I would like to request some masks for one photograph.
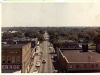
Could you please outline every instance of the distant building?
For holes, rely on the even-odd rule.
[[[17,31],[9,31],[9,33],[15,33],[19,31]]]
[[[62,43],[61,44],[60,48],[79,48],[79,46],[77,42],[70,40],[59,40],[58,42]]]
[[[38,41],[38,38],[18,38],[16,37],[12,39],[2,39],[2,43],[5,42],[7,42],[7,44],[13,44],[17,42],[17,44],[22,44],[26,43],[31,42],[31,47],[33,48],[37,45]]]
[[[86,38],[79,38],[79,43],[83,43],[85,39]]]
[[[100,39],[97,39],[96,44],[96,51],[100,53]]]
[[[27,42],[29,43],[19,44],[15,43],[17,44],[3,44],[2,47],[2,57],[1,55],[2,59],[2,73],[6,72],[10,73],[11,72],[18,71],[22,73],[28,73],[30,70],[32,65],[31,61],[32,63],[31,56],[32,58],[32,53],[31,42]]]

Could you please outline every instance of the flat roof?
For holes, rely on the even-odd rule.
[[[2,48],[21,48],[25,45],[27,44],[5,44],[7,45],[3,45]]]
[[[89,57],[91,57],[93,58],[90,58],[90,62],[96,62],[100,61],[100,54],[96,52],[94,51],[96,50],[88,50],[88,52],[82,52],[82,50],[63,50],[62,54],[65,56],[69,63],[70,62],[89,62]],[[61,49],[61,51],[62,51],[62,50]]]

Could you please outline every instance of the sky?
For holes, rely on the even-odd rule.
[[[10,3],[12,2],[6,3],[6,2],[1,4],[1,26],[4,27],[20,27],[18,26],[23,27],[47,27],[47,26],[51,27],[55,27],[70,26],[100,26],[100,2],[58,2],[60,3],[56,2],[47,2],[43,3],[37,2],[38,3],[34,2],[36,3],[28,2],[18,2]]]

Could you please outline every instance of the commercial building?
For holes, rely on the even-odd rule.
[[[100,53],[100,39],[97,39],[96,46],[96,51]]]
[[[88,45],[86,44],[82,45],[82,46],[81,50],[80,48],[74,48],[70,49],[72,48],[69,49],[65,48],[67,49],[63,49],[57,48],[57,53],[59,65],[61,66],[62,71],[67,73],[68,72],[72,72],[70,73],[77,72],[79,73],[80,71],[81,73],[86,72],[84,73],[89,72],[95,72],[99,71],[100,73],[100,57],[99,59],[100,55],[100,52],[99,54],[100,48],[99,40],[98,43],[96,44],[96,48],[97,49],[93,50],[88,49]]]
[[[31,61],[32,63],[31,56],[32,58],[32,53],[31,42],[27,42],[29,43],[19,44],[15,43],[17,44],[3,44],[2,47],[2,57],[1,55],[2,59],[2,73],[6,72],[5,71],[9,73],[10,72],[18,71],[18,70],[22,73],[28,73],[32,66],[32,65]]]
[[[77,42],[70,40],[59,40],[58,42],[62,43],[61,44],[60,48],[79,48],[79,46]]]
[[[16,37],[12,39],[2,39],[2,45],[3,43],[12,44],[17,44],[15,43],[19,44],[23,44],[26,43],[31,42],[32,49],[33,48],[37,45],[38,41],[38,38],[18,38]]]
[[[85,40],[85,38],[78,38],[78,42],[81,43],[83,43]]]

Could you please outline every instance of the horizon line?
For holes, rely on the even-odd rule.
[[[100,26],[9,26],[10,27],[100,27]],[[3,27],[5,26],[0,26]],[[8,26],[7,26],[7,27],[8,27]]]

